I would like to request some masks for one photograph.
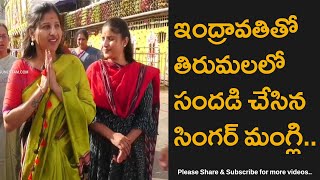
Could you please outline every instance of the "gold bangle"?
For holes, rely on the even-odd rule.
[[[43,93],[41,94],[45,94],[45,92],[41,86],[37,83],[37,86],[41,89],[39,90]]]

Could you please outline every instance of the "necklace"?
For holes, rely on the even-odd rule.
[[[45,63],[42,64],[40,68],[36,67],[35,65],[30,62],[30,60],[26,60],[26,62],[28,65],[29,66],[34,69],[41,71],[45,68]]]
[[[43,62],[43,63],[40,67],[40,68],[37,67],[33,64],[30,62],[34,62],[30,59],[25,59],[25,60],[30,67],[37,70],[41,71],[45,69],[45,62]],[[62,54],[57,54],[55,58],[53,59],[53,63],[58,59],[59,59]]]

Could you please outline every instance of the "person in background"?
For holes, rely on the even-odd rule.
[[[86,29],[81,29],[77,31],[75,35],[75,39],[77,43],[77,47],[71,50],[71,53],[77,56],[82,62],[85,68],[86,70],[90,64],[99,59],[102,57],[102,54],[100,50],[90,46],[88,46],[88,43],[89,35]]]
[[[8,79],[10,83],[7,83],[3,106],[3,116],[5,129],[10,132],[21,127],[21,143],[22,149],[20,179],[24,180],[28,179],[47,180],[52,179],[56,180],[60,179],[77,180],[81,179],[84,165],[88,165],[90,158],[90,152],[88,126],[92,121],[95,115],[95,105],[86,74],[83,66],[78,58],[71,54],[63,54],[61,38],[62,40],[63,34],[59,12],[53,3],[43,2],[33,6],[27,18],[27,28],[22,47],[23,51],[23,55],[21,59],[16,60],[11,69]]]
[[[89,180],[102,180],[106,179],[113,180],[118,179],[125,180],[129,179],[134,180],[151,180],[154,160],[155,149],[158,132],[158,124],[160,101],[160,73],[159,69],[139,63],[133,59],[133,51],[130,34],[127,23],[123,19],[116,17],[112,17],[106,21],[102,28],[102,37],[103,45],[102,50],[104,58],[93,63],[88,67],[87,72],[90,86],[97,108],[97,113],[95,118],[89,129],[90,133],[91,161],[89,171]]]
[[[63,43],[63,53],[67,54],[71,54],[71,49],[70,51],[69,46],[66,40],[64,40]]]
[[[168,161],[169,156],[168,158],[169,154],[168,145],[165,146],[165,147],[161,149],[159,159],[159,164],[162,169],[162,170],[167,171],[168,171],[169,159]]]
[[[9,133],[5,132],[3,121],[2,111],[1,110],[0,123],[0,180],[18,180],[19,164],[20,157],[19,134],[19,128]],[[8,48],[10,39],[9,40],[8,30],[5,24],[0,23],[0,101],[0,105],[1,109],[2,109],[6,86],[8,82],[8,76],[10,72],[12,65],[17,58],[9,54],[11,50]]]

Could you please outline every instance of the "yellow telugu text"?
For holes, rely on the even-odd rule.
[[[279,50],[274,54],[268,54],[265,59],[261,60],[258,62],[254,60],[243,60],[240,62],[237,60],[230,60],[230,55],[226,55],[223,59],[216,58],[215,62],[209,59],[207,61],[207,56],[203,56],[199,59],[193,57],[193,64],[190,63],[187,57],[183,56],[179,56],[177,59],[177,63],[173,66],[176,73],[181,74],[186,74],[190,72],[190,70],[197,74],[213,74],[214,72],[218,74],[236,74],[240,71],[246,74],[253,74],[258,71],[264,74],[269,74],[273,73],[277,69],[281,69],[285,66],[284,51]]]
[[[176,101],[174,103],[174,109],[178,111],[181,110],[189,110],[191,107],[196,110],[202,110],[208,108],[211,110],[222,110],[224,107],[228,110],[240,110],[242,106],[242,102],[240,99],[240,91],[236,88],[230,88],[228,96],[224,98],[224,92],[219,92],[216,94],[211,93],[209,99],[203,96],[198,95],[193,98],[187,97],[187,91],[183,91],[179,94],[175,94]],[[286,97],[276,90],[271,90],[269,86],[265,86],[261,91],[253,91],[253,95],[258,97],[254,99],[249,99],[248,102],[253,110],[265,110],[269,108],[272,110],[284,110],[288,109],[293,110],[302,110],[306,105],[306,101],[303,96],[303,92],[298,92],[295,94],[290,94]]]
[[[259,146],[265,146],[269,144],[273,146],[278,146],[285,145],[290,146],[286,151],[286,154],[301,154],[301,151],[297,147],[301,146],[303,142],[303,136],[300,132],[300,127],[298,123],[293,122],[288,124],[288,132],[284,133],[276,131],[271,133],[270,135],[266,132],[262,131],[262,133],[257,126],[251,130],[245,130],[246,137],[244,140],[245,145],[249,147],[250,146],[256,147]],[[224,128],[219,128],[214,131],[210,129],[207,135],[205,132],[198,132],[191,134],[185,131],[181,126],[177,126],[174,130],[174,133],[178,135],[174,139],[174,146],[187,146],[192,145],[199,146],[203,146],[207,144],[211,146],[219,146],[223,144],[227,146],[235,146],[239,141],[238,135],[236,131],[239,124],[226,124]],[[308,141],[305,141],[304,145],[308,147]],[[312,146],[316,146],[316,144],[313,140]],[[290,147],[291,146],[297,146],[295,147]]]
[[[240,38],[248,38],[252,35],[257,38],[264,38],[270,35],[276,38],[282,38],[286,36],[290,33],[296,33],[298,30],[297,15],[290,15],[288,19],[284,18],[278,18],[275,22],[273,27],[269,27],[267,23],[263,20],[259,20],[255,21],[253,29],[249,23],[249,19],[245,19],[244,21],[240,22],[235,22],[235,26],[231,23],[208,23],[207,25],[203,24],[197,24],[192,27],[186,22],[180,22],[175,24],[174,27],[175,31],[174,32],[175,37],[179,38],[183,38],[192,39],[192,36],[196,38],[204,38],[206,37],[208,41],[214,45],[221,45],[227,40],[226,36],[230,36],[234,34],[235,37]]]

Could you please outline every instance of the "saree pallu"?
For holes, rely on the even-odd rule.
[[[90,158],[89,138],[88,131],[88,126],[92,121],[96,113],[95,104],[93,100],[86,74],[81,62],[74,55],[63,55],[53,63],[53,67],[56,73],[57,81],[62,89],[63,102],[60,102],[54,93],[48,90],[43,97],[32,119],[30,130],[27,135],[26,141],[23,145],[21,179],[23,180],[28,179],[68,179],[72,180],[81,178],[83,165],[88,165]],[[22,96],[23,102],[27,101],[37,89],[37,84],[41,80],[38,79],[25,89]]]

